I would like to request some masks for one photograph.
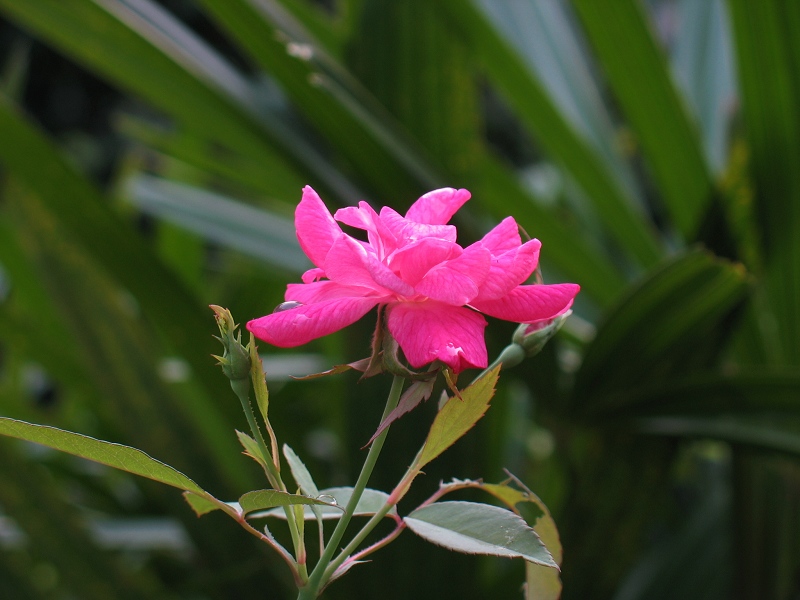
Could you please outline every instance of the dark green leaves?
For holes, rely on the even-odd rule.
[[[643,4],[636,0],[622,0],[611,3],[601,3],[590,0],[575,0],[573,4],[582,22],[615,95],[635,133],[652,168],[664,201],[676,228],[691,241],[710,198],[712,188],[696,125],[685,111],[685,102],[671,79],[668,66],[652,30]]]
[[[800,79],[797,68],[800,57],[800,4],[793,2],[768,1],[753,3],[742,0],[729,0],[735,36],[743,110],[751,159],[751,173],[755,183],[755,213],[763,244],[765,282],[769,298],[759,309],[763,312],[772,312],[778,324],[768,341],[778,363],[800,365],[800,238],[797,233],[800,229],[800,138],[800,115],[797,108],[800,103]]]
[[[705,252],[695,251],[675,258],[653,272],[630,291],[606,317],[593,341],[587,349],[575,385],[576,402],[583,402],[589,396],[625,389],[666,375],[682,364],[693,367],[690,357],[702,350],[713,334],[719,336],[721,323],[743,299],[747,288],[747,276],[742,266],[718,260]]]
[[[599,156],[573,129],[540,83],[510,46],[472,3],[447,0],[440,5],[485,69],[490,79],[514,108],[522,121],[549,155],[567,170],[581,187],[593,200],[599,214],[620,245],[642,264],[649,265],[657,261],[661,249],[652,228],[633,199],[627,195],[620,184],[605,167]]]

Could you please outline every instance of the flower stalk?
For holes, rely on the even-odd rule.
[[[266,412],[266,387],[260,361],[255,350],[255,344],[252,334],[248,346],[244,346],[241,341],[241,333],[229,310],[213,305],[212,306],[220,333],[219,341],[223,344],[224,352],[222,356],[215,356],[224,373],[230,380],[232,388],[240,402],[251,432],[262,455],[265,474],[271,486],[278,491],[286,491],[286,487],[281,478],[277,450],[277,443]],[[298,574],[302,583],[308,578],[305,562],[299,559],[305,556],[305,546],[301,530],[298,524],[295,513],[288,505],[283,508],[287,519],[297,562]],[[272,451],[268,448],[252,408],[249,397],[251,379],[254,385],[257,397],[267,429],[270,433]]]
[[[376,437],[371,446],[353,490],[352,495],[318,562],[309,577],[308,582],[299,592],[297,600],[314,600],[328,581],[335,570],[330,571],[329,566],[339,544],[342,539],[376,464],[389,430],[388,426]],[[398,404],[405,380],[401,377],[395,376],[389,393],[382,417],[381,422],[391,413]]]

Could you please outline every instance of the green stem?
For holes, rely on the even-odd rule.
[[[307,585],[299,590],[298,600],[315,600],[318,596],[320,588],[327,582],[327,569],[353,515],[374,468],[389,430],[388,426],[381,434],[376,437],[371,446],[353,490],[351,498],[345,508],[345,512],[339,520],[323,553],[309,577]],[[393,380],[391,388],[381,420],[382,423],[397,405],[399,401],[404,382],[403,377],[395,376]]]
[[[376,513],[372,517],[340,553],[337,557],[330,562],[322,579],[327,582],[337,570],[358,547],[367,536],[381,521],[406,493],[412,482],[420,472],[418,465],[419,452],[412,464],[380,510]],[[485,369],[474,379],[475,382],[497,366],[507,362],[511,358],[511,366],[518,363],[514,361],[520,349],[517,344],[511,344]],[[423,505],[434,501],[439,496],[435,495]],[[394,534],[388,537],[393,539]]]
[[[240,394],[239,398],[249,426],[256,442],[258,445],[264,459],[267,478],[275,490],[286,491],[279,473],[273,461],[272,454],[268,448],[256,420],[248,397]]]
[[[368,522],[351,541],[328,566],[325,571],[323,579],[326,580],[330,579],[337,569],[357,548],[366,537],[382,520],[395,504],[391,504],[387,502]]]
[[[267,477],[274,490],[286,491],[285,485],[282,480],[258,425],[249,400],[249,394],[245,391],[240,392],[237,388],[233,388],[239,398],[249,426],[263,456]],[[283,506],[291,536],[295,554],[299,559],[305,555],[305,545],[299,533],[294,513],[289,506]],[[307,565],[303,562],[298,562],[299,574],[304,582],[307,578]]]

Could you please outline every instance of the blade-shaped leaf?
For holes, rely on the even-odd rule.
[[[800,304],[800,237],[796,234],[800,229],[800,138],[800,115],[797,108],[800,103],[800,79],[797,75],[797,66],[800,59],[800,2],[768,1],[753,3],[742,0],[729,0],[735,39],[743,113],[750,157],[750,169],[755,185],[755,213],[763,245],[765,284],[768,300],[759,310],[775,321],[768,343],[778,363],[800,365],[800,319],[797,308]]]
[[[269,162],[284,165],[274,173],[280,178],[306,168],[342,198],[359,197],[358,191],[322,157],[317,149],[294,133],[278,118],[267,118],[264,111],[257,106],[253,86],[196,36],[158,5],[145,0],[115,1],[74,0],[68,4],[55,0],[19,3],[12,0],[0,0],[0,9],[14,20],[121,86],[139,95],[205,138],[223,144],[226,149],[255,157],[269,155]],[[275,153],[275,145],[283,149],[282,153]]]
[[[741,266],[722,261],[702,251],[694,251],[675,258],[653,272],[629,292],[606,317],[598,329],[596,337],[587,349],[575,384],[575,396],[577,401],[611,390],[626,389],[670,372],[673,364],[683,364],[692,353],[706,341],[719,325],[743,299],[748,288],[747,274]]]
[[[538,204],[522,186],[515,174],[492,156],[487,156],[476,169],[476,184],[473,188],[475,195],[492,215],[500,221],[511,213],[524,229],[542,242],[542,256],[557,267],[562,274],[580,283],[583,290],[603,307],[618,298],[625,286],[625,279],[615,265],[605,257],[601,248],[590,243],[578,228],[569,227],[557,216]]]
[[[297,20],[276,1],[254,3],[243,0],[202,0],[207,10],[231,35],[244,51],[250,55],[260,67],[277,79],[299,109],[335,145],[338,150],[358,167],[362,175],[388,198],[395,197],[399,199],[413,195],[419,185],[425,188],[444,186],[441,176],[433,172],[421,153],[389,116],[347,71],[327,54],[325,50]]]
[[[366,0],[360,8],[358,33],[352,39],[347,61],[356,75],[427,152],[430,162],[447,171],[454,182],[458,182],[480,162],[483,151],[482,126],[480,120],[478,85],[469,58],[469,51],[457,33],[437,10],[436,4],[423,0],[407,0],[400,2],[389,0]]]
[[[33,424],[0,416],[0,434],[44,445],[57,450],[106,465],[190,492],[204,496],[208,494],[193,481],[175,469],[151,457],[142,451],[131,447],[99,440],[79,434],[47,426]]]
[[[285,217],[235,201],[215,193],[155,177],[144,175],[138,175],[130,181],[128,199],[143,212],[167,221],[199,234],[205,239],[252,256],[286,271],[301,273],[312,265],[298,245],[293,222]]]
[[[341,518],[342,512],[341,507],[346,506],[352,495],[353,487],[337,487],[320,490],[318,497],[326,502],[317,507],[322,519],[328,520]],[[354,516],[371,516],[377,513],[385,504],[389,497],[387,493],[373,489],[367,488],[359,500],[354,512]],[[250,515],[254,517],[276,517],[282,519],[286,518],[284,510],[279,509],[272,509],[258,514]],[[317,518],[309,506],[304,513],[305,521]],[[396,507],[392,507],[387,516],[397,516]]]
[[[528,526],[522,518],[510,511],[494,506],[469,502],[453,501],[435,503],[415,510],[404,519],[409,529],[421,537],[433,543],[458,552],[473,554],[481,554],[505,557],[521,557],[527,561],[554,568],[559,568],[532,528]]]
[[[197,350],[209,347],[207,311],[201,309],[196,297],[170,273],[148,245],[125,223],[110,211],[106,200],[88,180],[79,174],[67,160],[7,99],[0,95],[0,128],[4,132],[0,144],[0,162],[28,189],[36,194],[48,210],[119,283],[133,294],[147,315],[166,335],[182,357],[191,365],[193,374],[210,394],[229,394],[225,380],[208,367],[207,355]],[[232,405],[227,410],[209,402],[208,396],[198,395],[193,401],[190,416],[208,437],[209,444],[222,450],[220,456],[233,456],[235,452],[224,423],[234,414]],[[236,465],[229,465],[231,474],[237,470]]]
[[[443,452],[470,430],[485,413],[495,390],[495,386],[500,373],[500,366],[497,366],[465,389],[460,392],[460,397],[456,396],[451,397],[437,414],[423,447],[415,463],[416,467],[421,468]]]
[[[616,416],[649,415],[653,416],[682,415],[706,416],[719,415],[756,415],[766,412],[781,418],[800,418],[800,370],[791,368],[743,367],[733,373],[706,372],[688,375],[629,390],[621,390],[599,401],[594,409],[610,419]]]
[[[642,212],[624,192],[598,156],[567,122],[541,84],[505,39],[493,27],[472,1],[446,0],[436,5],[445,11],[450,23],[455,27],[487,71],[489,77],[516,111],[523,123],[547,152],[571,174],[586,194],[592,198],[600,216],[615,236],[618,243],[644,266],[657,262],[661,252],[654,229]]]
[[[671,54],[672,63],[679,82],[693,108],[702,133],[707,162],[716,175],[722,171],[728,161],[731,105],[737,94],[737,86],[729,15],[723,0],[682,0],[677,3],[679,26],[677,31]]]
[[[636,186],[631,168],[622,155],[614,122],[604,102],[600,88],[593,74],[594,70],[566,2],[495,2],[491,0],[479,0],[478,4],[509,42],[534,71],[565,116],[581,135],[587,137],[631,197],[641,201],[641,193]]]
[[[727,419],[674,416],[633,420],[633,425],[638,432],[652,435],[673,436],[706,439],[715,439],[758,449],[788,454],[796,457],[800,456],[800,434],[795,430],[766,423],[756,423],[752,419],[734,418]]]
[[[671,79],[667,63],[650,27],[643,5],[637,0],[623,0],[606,5],[592,0],[574,0],[572,4],[579,15],[613,91],[630,124],[636,133],[657,181],[665,203],[678,230],[689,240],[694,235],[704,210],[710,200],[711,182],[700,143],[696,125],[686,113],[684,101]]]

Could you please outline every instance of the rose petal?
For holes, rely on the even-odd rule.
[[[537,266],[541,244],[538,240],[534,239],[518,247],[508,251],[498,256],[492,256],[489,272],[480,289],[479,293],[474,301],[492,300],[504,296],[527,279]]]
[[[304,344],[314,339],[330,334],[353,323],[362,317],[378,303],[375,298],[353,297],[343,297],[303,306],[268,315],[248,322],[246,327],[258,338],[275,346],[287,348]]]
[[[343,234],[332,246],[326,259],[325,271],[329,279],[348,286],[359,286],[372,289],[379,295],[384,296],[392,292],[404,296],[411,296],[415,293],[413,287],[407,284],[378,259],[374,252],[349,236]]]
[[[310,283],[326,277],[324,270],[320,268],[312,268],[303,273],[301,280],[305,283]]]
[[[556,317],[568,309],[571,305],[580,288],[577,284],[564,284],[540,285],[529,285],[519,286],[511,291],[506,296],[497,299],[471,302],[471,306],[487,315],[506,320],[519,323],[531,323]]]
[[[470,198],[470,191],[463,189],[443,188],[426,193],[415,202],[406,213],[406,218],[417,223],[438,224],[442,225],[448,223],[457,210]]]
[[[417,292],[434,300],[457,306],[463,306],[476,297],[489,271],[491,256],[488,250],[477,244],[472,244],[460,256],[454,259],[440,264],[432,268],[415,287]]]
[[[416,285],[429,270],[442,262],[454,259],[461,255],[463,249],[456,243],[434,238],[424,238],[407,245],[393,253],[389,258],[389,267],[405,281],[411,285]]]
[[[389,207],[382,207],[380,214],[381,220],[396,240],[399,248],[423,238],[432,237],[452,242],[456,242],[457,232],[455,227],[450,225],[418,223],[404,217]]]
[[[340,209],[335,213],[334,218],[340,222],[350,226],[367,231],[369,242],[381,260],[396,249],[397,245],[393,235],[381,220],[378,214],[368,203],[361,201],[357,207],[347,207]]]
[[[285,296],[285,300],[299,302],[303,304],[309,304],[346,297],[367,297],[379,300],[383,297],[376,294],[373,289],[355,286],[348,286],[332,281],[319,281],[306,284],[288,284]]]
[[[410,365],[415,368],[419,368],[437,359],[449,365],[456,373],[471,367],[484,368],[489,364],[484,339],[484,332],[487,322],[480,314],[463,307],[457,307],[430,301],[414,303],[410,302],[393,304],[389,306],[387,317],[387,327],[397,341]]]
[[[325,257],[333,244],[343,233],[316,192],[309,186],[305,186],[303,190],[303,196],[295,212],[295,223],[298,240],[302,249],[315,266],[320,267],[324,266]]]
[[[511,250],[520,246],[522,242],[519,233],[519,229],[518,225],[513,217],[506,217],[482,238],[479,243],[490,250],[493,255],[499,255]]]

